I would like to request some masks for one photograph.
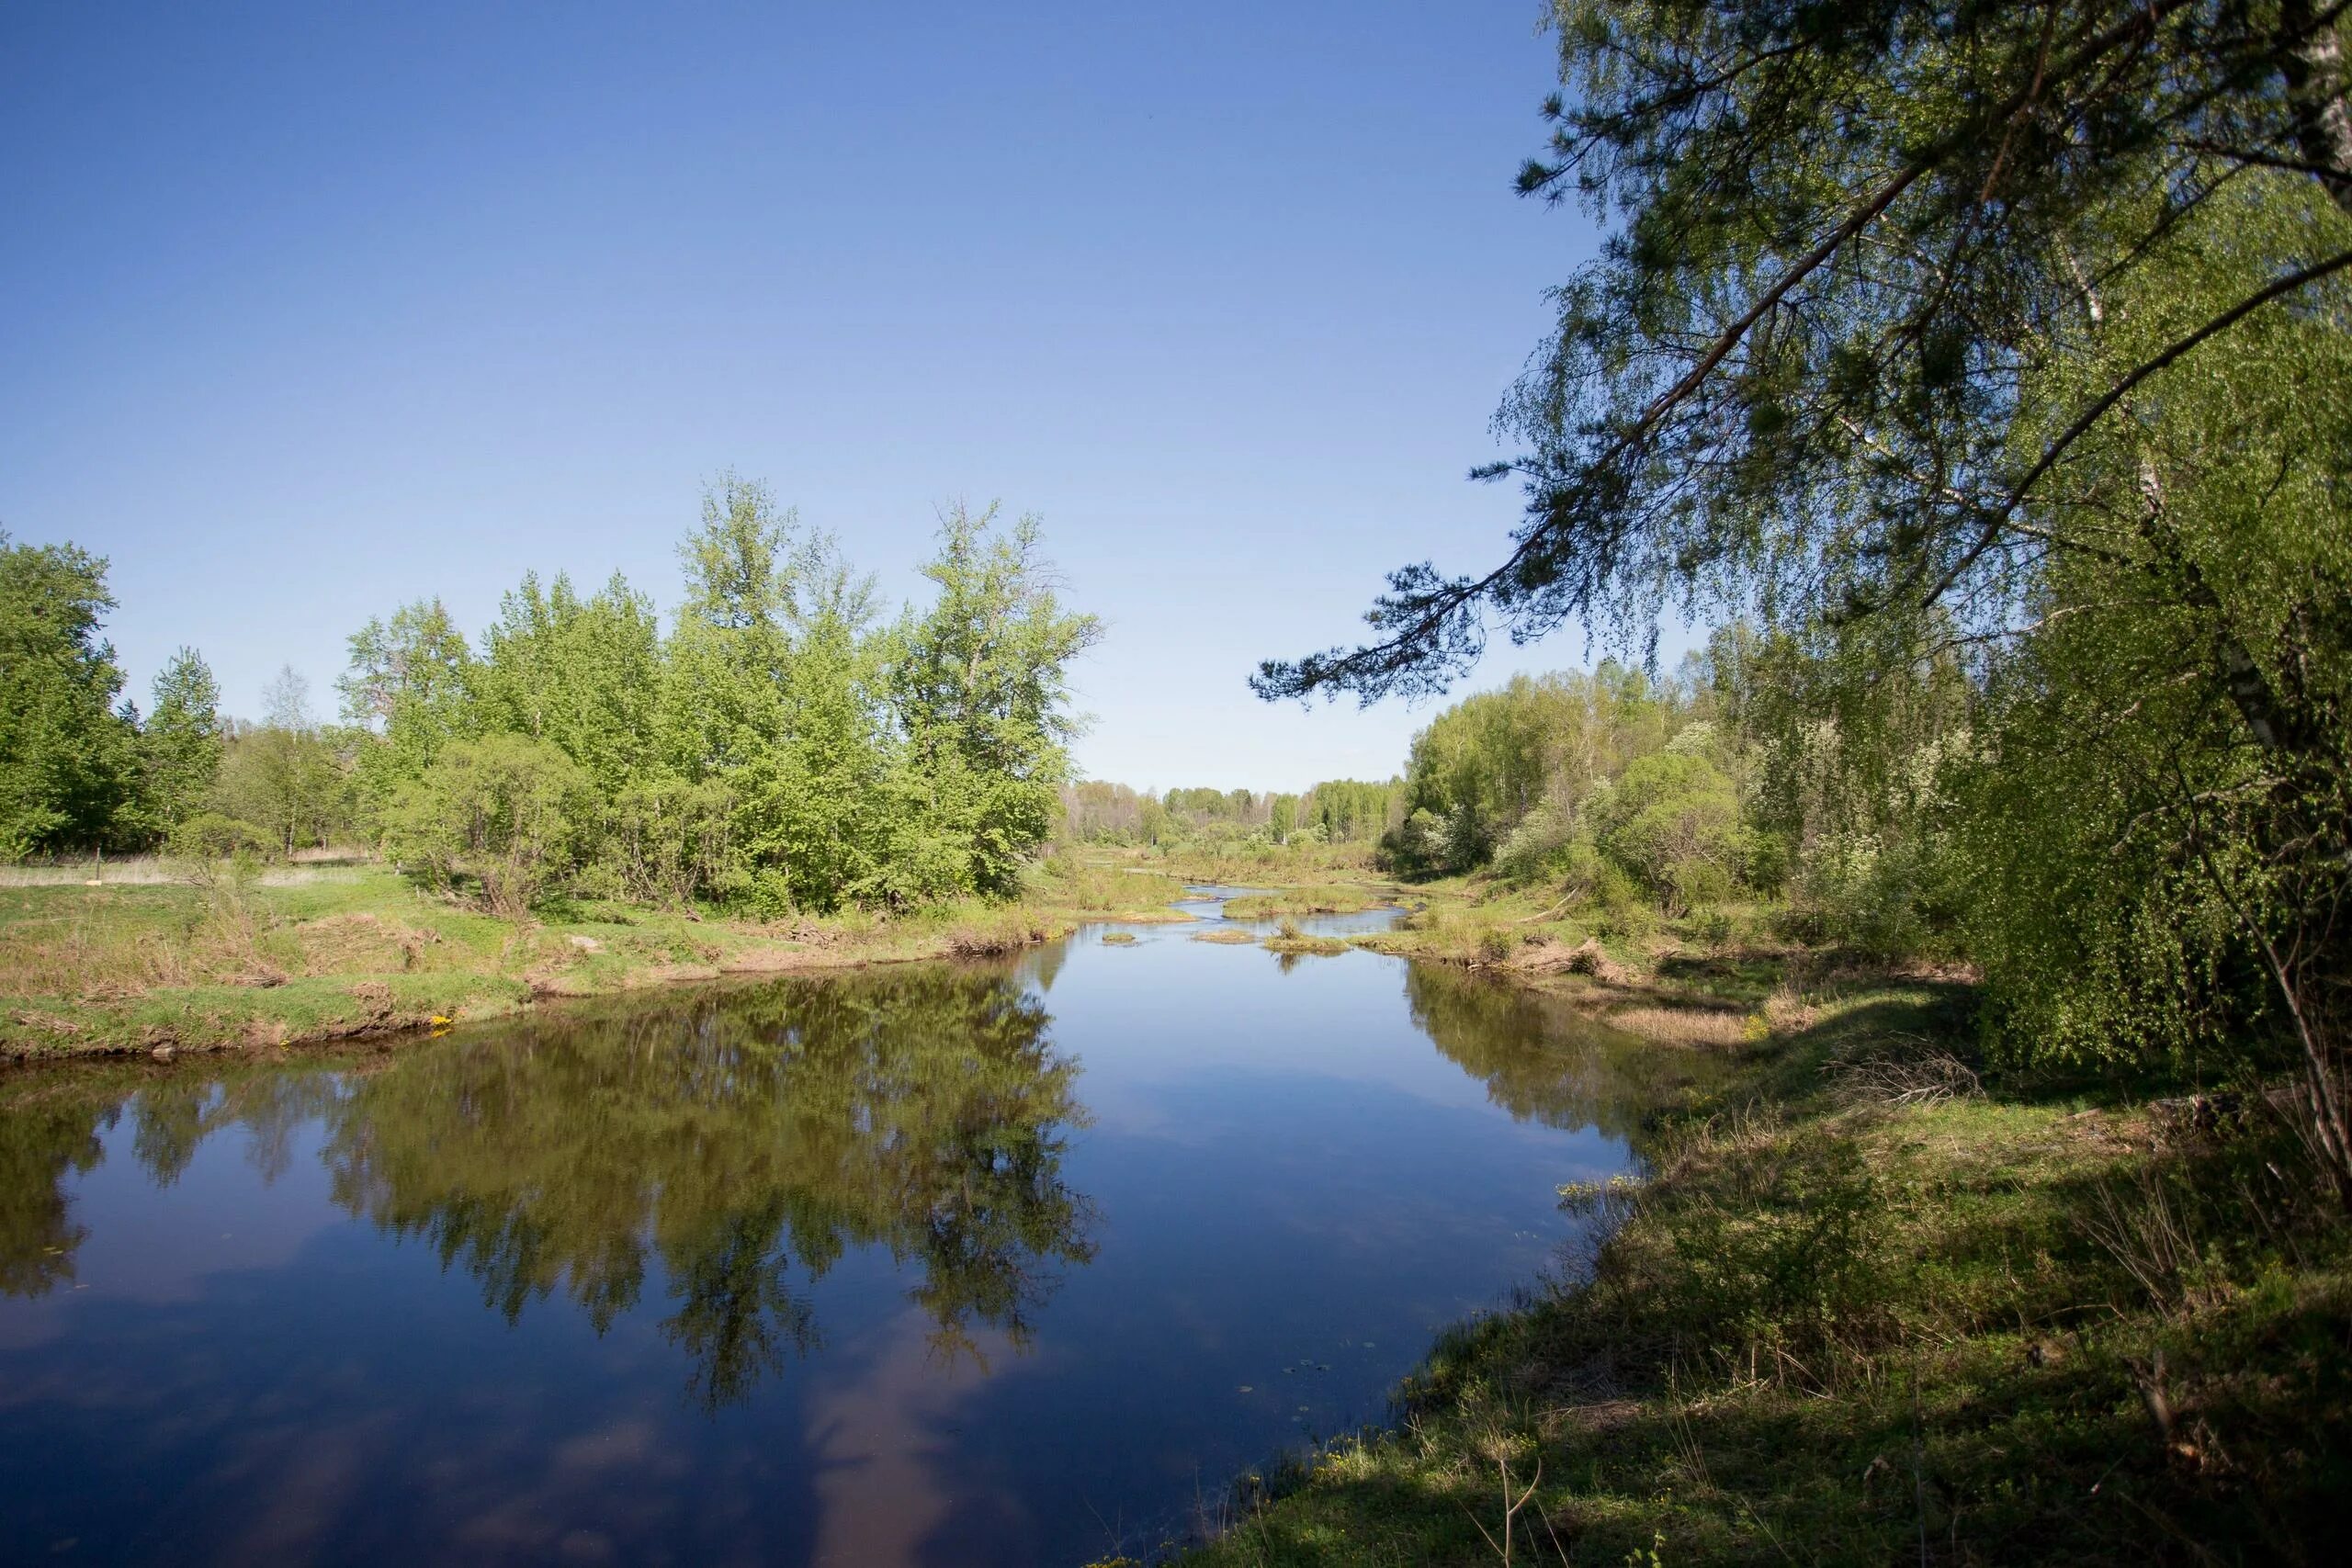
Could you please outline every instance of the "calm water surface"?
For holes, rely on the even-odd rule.
[[[1365,953],[1304,960],[1191,941],[1202,924],[1136,927],[1132,947],[1088,932],[1005,966],[923,965],[589,1006],[363,1055],[233,1065],[97,1066],[0,1077],[0,1561],[1059,1564],[1157,1547],[1272,1453],[1374,1419],[1439,1325],[1504,1299],[1575,1238],[1553,1190],[1627,1168],[1627,1134],[1676,1065],[1532,998]],[[1339,932],[1383,921],[1378,915],[1310,922]]]

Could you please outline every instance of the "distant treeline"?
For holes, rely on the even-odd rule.
[[[1137,791],[1124,784],[1090,781],[1066,786],[1060,794],[1069,834],[1084,842],[1165,846],[1190,844],[1211,846],[1374,843],[1401,822],[1401,780],[1382,781],[1327,780],[1300,794],[1200,787],[1174,787],[1162,794]]]
[[[707,897],[764,914],[1007,893],[1054,827],[1072,731],[1065,669],[1099,635],[1098,622],[1058,603],[1034,518],[1003,528],[989,513],[951,512],[927,566],[933,602],[885,620],[872,579],[855,574],[829,536],[805,531],[757,484],[730,477],[706,498],[701,523],[683,542],[684,600],[665,634],[650,600],[617,576],[592,593],[527,575],[476,643],[468,641],[437,599],[408,604],[352,636],[338,723],[322,721],[290,670],[273,686],[258,725],[223,718],[216,682],[198,653],[183,649],[157,681],[150,712],[116,701],[124,681],[99,627],[112,608],[102,561],[73,547],[0,546],[0,856],[169,847],[199,856],[280,852],[345,838],[378,844],[412,870],[513,912],[556,886],[664,904]]]

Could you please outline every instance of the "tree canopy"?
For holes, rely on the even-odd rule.
[[[1986,632],[2013,625],[2036,568],[2054,555],[2112,547],[2062,514],[2097,485],[2107,440],[2184,365],[2249,319],[2339,312],[2338,272],[2352,263],[2352,118],[2345,106],[2337,5],[2052,0],[2039,5],[1859,0],[1618,4],[1556,0],[1563,93],[1544,106],[1555,129],[1546,152],[1521,171],[1520,190],[1614,220],[1600,255],[1556,290],[1558,323],[1497,421],[1526,450],[1480,475],[1524,480],[1528,517],[1505,561],[1483,574],[1448,576],[1427,564],[1400,569],[1368,618],[1379,636],[1365,646],[1264,665],[1256,682],[1265,695],[1440,690],[1482,651],[1489,612],[1522,640],[1579,618],[1640,640],[1666,604],[1731,605],[1775,620],[1821,613],[1942,611]],[[2269,212],[2250,274],[2125,355],[2092,301],[2164,280],[2183,256],[2233,232],[2249,204]]]

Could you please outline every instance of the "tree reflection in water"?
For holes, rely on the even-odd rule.
[[[1488,1100],[1520,1121],[1531,1120],[1568,1132],[1589,1126],[1640,1148],[1647,1109],[1673,1104],[1722,1079],[1725,1064],[1704,1051],[1665,1047],[1607,1027],[1564,998],[1436,964],[1414,964],[1406,968],[1406,990],[1413,1021],[1446,1057],[1486,1084]]]
[[[982,1328],[1023,1347],[1060,1269],[1090,1258],[1089,1206],[1060,1177],[1067,1131],[1080,1122],[1072,1066],[1052,1049],[1044,1006],[1010,971],[931,966],[591,1011],[408,1046],[364,1064],[308,1062],[161,1073],[123,1068],[93,1078],[42,1074],[10,1087],[0,1117],[0,1290],[36,1295],[70,1278],[80,1239],[64,1194],[68,1176],[97,1163],[99,1130],[130,1115],[133,1151],[152,1180],[168,1185],[215,1131],[242,1126],[265,1180],[283,1169],[302,1122],[319,1122],[335,1202],[397,1235],[422,1239],[480,1281],[486,1304],[511,1319],[561,1291],[602,1330],[639,1303],[655,1258],[672,1304],[662,1331],[687,1357],[689,1397],[712,1408],[735,1401],[818,1341],[819,1326],[803,1292],[851,1248],[877,1246],[921,1272],[908,1295],[929,1314],[942,1352],[977,1355]]]

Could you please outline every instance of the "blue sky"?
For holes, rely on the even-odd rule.
[[[1385,570],[1409,560],[1489,565],[1518,513],[1517,493],[1462,478],[1498,451],[1487,421],[1546,324],[1543,293],[1591,248],[1590,220],[1513,197],[1510,177],[1538,143],[1551,56],[1532,0],[1188,5],[138,6],[28,0],[0,14],[0,524],[22,541],[73,540],[112,558],[113,637],[140,697],[172,647],[199,647],[242,714],[288,662],[327,701],[351,629],[403,601],[437,592],[472,630],[527,567],[594,583],[617,568],[667,605],[703,482],[729,468],[761,479],[906,597],[942,504],[959,498],[1040,513],[1074,601],[1111,625],[1077,677],[1096,724],[1078,754],[1091,777],[1296,788],[1321,775],[1387,773],[1428,710],[1261,705],[1243,685],[1257,659],[1350,640]],[[1476,681],[1585,661],[1573,634],[1491,656]]]

